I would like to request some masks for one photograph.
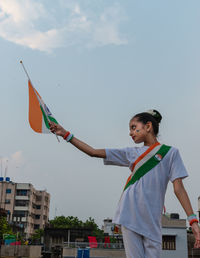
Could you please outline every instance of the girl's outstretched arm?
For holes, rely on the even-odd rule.
[[[87,144],[81,141],[75,137],[73,137],[70,141],[70,143],[83,152],[92,157],[105,158],[106,158],[106,154],[105,149],[95,149]],[[54,122],[49,122],[51,132],[57,134],[58,136],[65,137],[68,131],[64,129],[61,125],[53,123]]]
[[[181,178],[179,178],[173,181],[174,192],[179,201],[180,202],[188,217],[194,214],[188,195],[185,189]],[[194,222],[191,226],[195,239],[194,249],[195,248],[200,248],[200,231],[199,227],[198,222]]]

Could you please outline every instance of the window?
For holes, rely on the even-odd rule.
[[[23,206],[28,207],[29,203],[29,201],[25,200],[16,200],[15,202],[15,206]]]
[[[162,249],[165,250],[176,250],[176,236],[167,235],[163,235],[162,238]]]
[[[10,204],[10,199],[6,199],[5,202],[5,204]]]
[[[29,191],[25,190],[20,190],[22,189],[18,190],[17,191],[16,195],[19,196],[27,196],[27,192]]]
[[[38,224],[34,224],[34,229],[39,229],[40,227],[40,225]]]
[[[13,217],[24,217],[28,216],[28,212],[26,211],[14,211]]]
[[[6,189],[6,194],[10,194],[11,193],[11,189]]]
[[[41,209],[41,205],[36,205],[36,209],[39,209],[37,210]]]
[[[40,201],[38,202],[42,201],[42,196],[40,196],[36,195],[36,202],[37,202]]]
[[[40,215],[35,215],[35,219],[40,219]]]

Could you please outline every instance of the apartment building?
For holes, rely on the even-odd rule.
[[[28,183],[15,183],[11,181],[8,177],[6,178],[0,177],[0,208],[7,210],[7,218],[10,223],[14,225],[16,224],[20,226],[25,236],[28,237],[34,233],[36,229],[43,229],[48,222],[49,214],[50,198],[50,194],[45,191],[37,190],[34,188],[32,184]]]

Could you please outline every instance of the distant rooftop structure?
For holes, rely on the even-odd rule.
[[[179,214],[176,213],[172,213],[167,215],[162,214],[162,251],[162,258],[169,258],[167,257],[174,258],[180,257],[183,258],[188,258],[187,238],[187,234],[186,219],[181,219],[179,218]]]
[[[187,242],[187,234],[186,219],[181,219],[179,218],[179,214],[175,213],[171,213],[171,214],[162,215],[162,221],[161,219],[162,229],[162,258],[176,258],[180,257],[183,258],[187,258],[188,253]],[[109,236],[114,236],[115,234],[115,226],[113,222],[112,224],[112,219],[108,218],[107,218],[105,219],[104,220],[104,224],[102,228],[104,231],[104,233],[111,235]]]
[[[162,228],[184,228],[185,230],[186,226],[186,219],[181,219],[179,218],[179,214],[175,213],[173,213],[168,216],[164,215],[162,217]]]

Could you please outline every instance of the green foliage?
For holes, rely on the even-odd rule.
[[[39,229],[35,230],[35,232],[32,236],[32,240],[34,241],[37,240],[41,240],[41,238],[44,234],[44,230],[42,229]]]
[[[86,220],[84,224],[83,222],[85,228],[90,228],[94,231],[95,231],[99,229],[97,224],[95,222],[93,218],[89,217],[90,218]]]
[[[83,227],[83,222],[81,221],[76,217],[70,216],[66,217],[62,216],[59,216],[55,217],[55,219],[51,220],[50,219],[50,224],[54,226],[56,228],[69,228],[74,227],[76,228]]]
[[[4,238],[3,237],[3,234],[13,234],[13,233],[10,226],[9,225],[6,219],[6,217],[0,216],[0,239]]]
[[[78,219],[78,217],[68,216],[69,217],[62,216],[58,216],[51,220],[50,219],[50,224],[54,226],[56,228],[82,228],[89,229],[92,231],[92,235],[97,237],[98,238],[102,238],[104,237],[104,233],[103,232],[98,226],[95,222],[93,218],[90,217],[84,222]]]
[[[110,237],[110,243],[116,243],[117,241],[115,237]]]
[[[93,218],[89,217],[84,224],[85,227],[87,228],[91,228],[93,233],[94,234],[92,235],[97,237],[97,240],[100,239],[104,238],[104,234],[103,230],[99,229],[98,225],[96,224]]]
[[[36,231],[35,229],[35,233],[30,237],[32,238],[29,239],[32,244],[40,244],[41,242],[41,238],[44,234],[44,230],[42,229],[37,229]]]

